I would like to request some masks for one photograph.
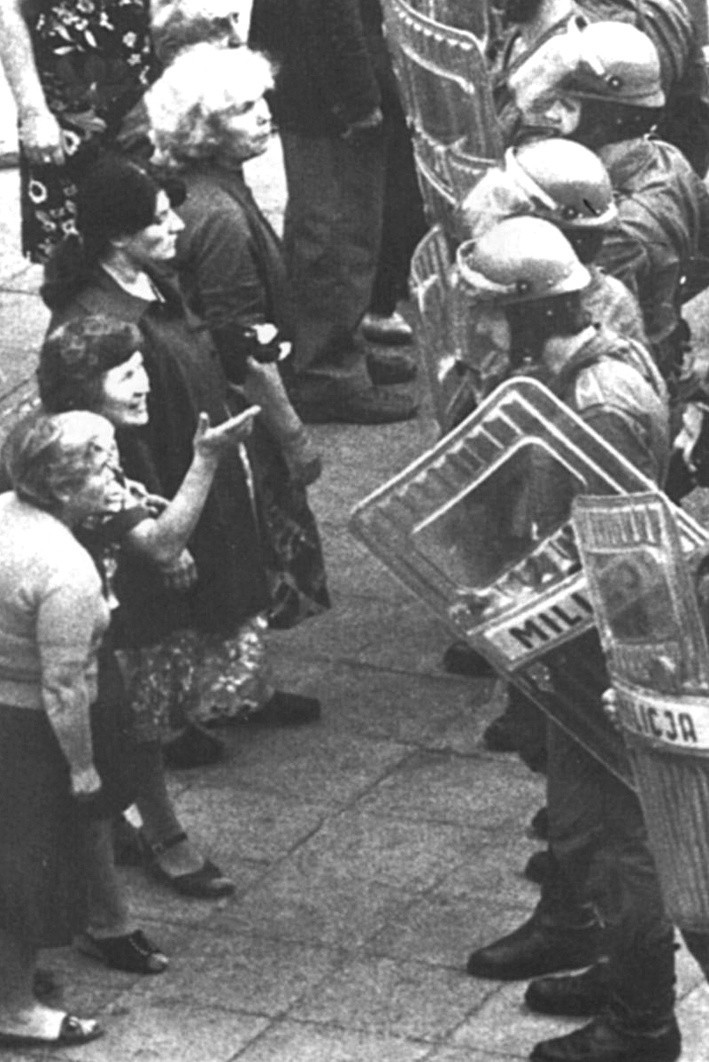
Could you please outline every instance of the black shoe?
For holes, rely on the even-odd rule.
[[[530,821],[528,832],[529,837],[547,841],[549,837],[549,829],[548,810],[546,806],[542,806],[535,814]]]
[[[599,957],[601,942],[600,926],[596,922],[580,927],[550,927],[542,924],[534,916],[513,932],[493,943],[474,952],[469,956],[466,969],[469,975],[498,980],[522,980],[569,969],[576,969],[590,965]]]
[[[321,718],[321,702],[315,698],[302,696],[297,694],[277,691],[266,704],[263,708],[238,719],[236,724],[251,729],[299,726],[317,721]]]
[[[309,394],[306,390],[300,391],[296,388],[291,395],[292,403],[297,413],[305,423],[345,423],[371,425],[399,422],[411,419],[418,414],[418,402],[407,393],[402,394],[392,390],[372,385],[369,389],[346,394]]]
[[[213,765],[224,759],[226,752],[223,742],[200,727],[191,724],[185,731],[176,738],[164,744],[162,749],[165,766],[176,769],[186,769]]]
[[[517,748],[512,726],[508,715],[504,711],[487,726],[482,735],[482,740],[486,749],[493,752],[514,752]]]
[[[610,993],[607,977],[607,962],[602,960],[580,973],[563,976],[539,978],[529,984],[524,997],[527,1006],[536,1013],[574,1017],[591,1017],[600,1013],[610,1000]]]
[[[366,356],[367,371],[373,384],[378,385],[390,385],[407,383],[415,379],[418,369],[415,360],[410,356],[398,351],[389,350],[385,352],[370,350]]]
[[[528,860],[523,872],[524,877],[536,884],[541,885],[549,875],[551,867],[550,852],[546,849],[535,852]]]
[[[495,675],[495,671],[483,655],[479,653],[465,642],[457,641],[451,644],[445,652],[443,658],[443,667],[449,673],[468,677],[479,678],[491,677]]]
[[[567,1035],[538,1043],[534,1048],[530,1057],[534,1062],[673,1062],[679,1057],[681,1050],[681,1035],[674,1016],[655,1031],[633,1033],[617,1030],[606,1018],[602,1017]]]

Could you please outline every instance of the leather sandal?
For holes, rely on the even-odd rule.
[[[114,937],[98,938],[86,931],[77,940],[77,947],[83,954],[101,961],[110,968],[132,973],[149,974],[158,974],[164,972],[169,963],[168,958],[145,935],[141,930],[136,930],[131,933]]]
[[[210,860],[206,859],[198,870],[181,874],[171,874],[162,867],[158,860],[159,855],[187,840],[187,833],[180,832],[167,841],[151,845],[142,835],[142,837],[149,873],[158,881],[169,886],[183,896],[201,899],[216,899],[233,894],[235,890],[235,883],[223,874],[221,870]]]
[[[51,1035],[45,1036],[31,1035],[0,1031],[0,1047],[46,1047],[80,1045],[91,1041],[103,1035],[104,1030],[95,1019],[83,1019],[59,1010],[56,1014],[56,1022],[51,1022],[55,1026],[51,1031]]]

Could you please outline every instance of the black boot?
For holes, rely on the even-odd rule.
[[[528,860],[523,872],[524,876],[529,880],[541,886],[551,872],[550,855],[548,849],[535,852]]]
[[[660,1025],[642,1031],[632,1032],[619,1029],[606,1016],[595,1019],[587,1025],[567,1035],[538,1043],[531,1053],[532,1062],[675,1062],[681,1052],[681,1037],[674,1015]]]
[[[539,978],[531,982],[525,993],[525,1002],[532,1011],[545,1014],[576,1017],[591,1017],[601,1012],[610,1000],[610,992],[607,975],[607,962],[600,961],[581,973],[563,976]]]
[[[583,925],[550,925],[535,915],[516,930],[495,942],[474,952],[469,956],[466,969],[469,975],[500,980],[522,980],[560,971],[588,966],[599,957],[601,946],[601,927],[595,920]]]

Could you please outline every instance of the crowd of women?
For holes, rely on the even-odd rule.
[[[4,441],[0,558],[0,1044],[78,1044],[100,1035],[100,1025],[52,1006],[50,977],[36,966],[39,949],[70,944],[109,967],[148,975],[165,971],[169,960],[130,915],[116,869],[116,859],[140,861],[156,879],[183,895],[209,899],[229,895],[235,884],[189,839],[172,806],[163,770],[215,763],[225,752],[214,727],[294,726],[319,719],[319,701],[272,686],[265,635],[270,627],[288,628],[329,608],[322,549],[305,488],[321,474],[320,457],[287,395],[291,302],[278,239],[245,184],[242,163],[266,150],[273,129],[264,96],[273,80],[267,59],[235,43],[232,9],[158,5],[151,27],[143,0],[2,6],[3,62],[19,103],[25,251],[46,263],[42,294],[52,316],[37,365],[40,406],[13,424]]]

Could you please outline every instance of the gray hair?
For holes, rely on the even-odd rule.
[[[60,495],[68,491],[80,491],[98,464],[106,461],[107,444],[112,428],[104,417],[84,411],[50,415],[40,411],[34,411],[17,422],[8,433],[0,452],[0,462],[16,494],[23,500],[43,510],[54,512],[61,508]]]
[[[213,44],[200,43],[182,52],[151,88],[145,98],[157,152],[156,162],[178,170],[191,162],[213,159],[219,150],[222,138],[221,117],[229,111],[260,99],[273,85],[273,68],[266,57],[245,47],[235,48],[221,48]]]

